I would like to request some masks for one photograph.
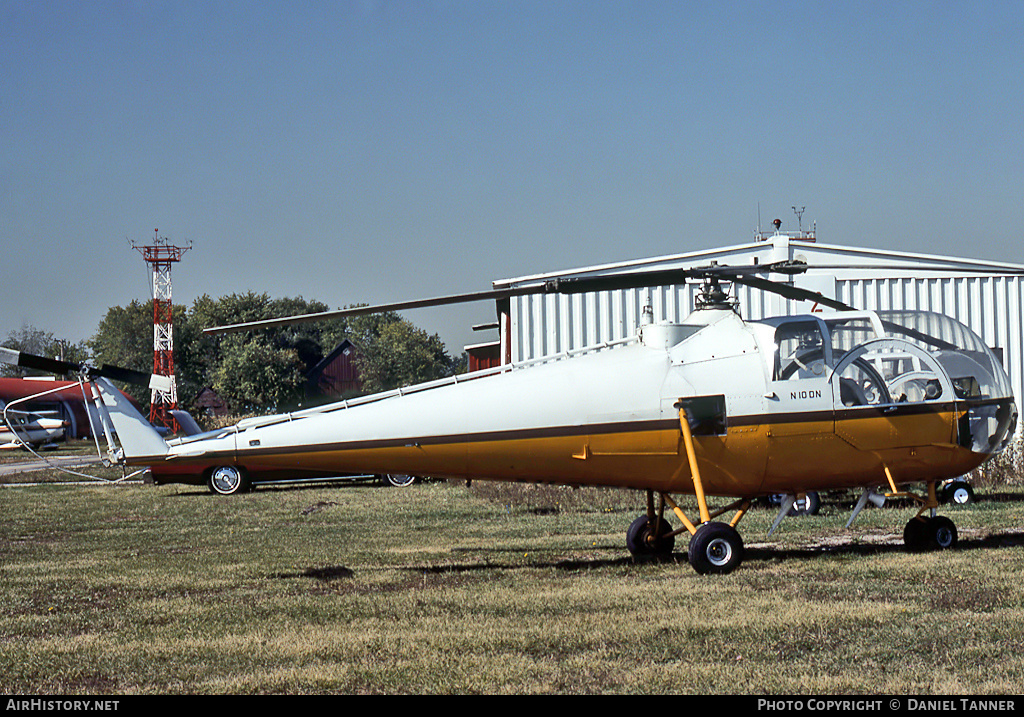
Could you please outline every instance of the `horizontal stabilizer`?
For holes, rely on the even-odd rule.
[[[193,417],[188,412],[181,410],[170,410],[171,414],[177,422],[185,436],[190,436],[200,434],[202,430]]]

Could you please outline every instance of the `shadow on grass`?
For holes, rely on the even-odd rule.
[[[323,582],[332,582],[336,580],[348,579],[354,577],[355,573],[349,568],[342,566],[325,566],[327,567],[308,568],[300,572],[290,573],[279,573],[271,576],[280,579],[310,578]]]
[[[321,479],[279,483],[258,483],[253,489],[238,495],[247,495],[268,493],[328,490],[339,490],[370,487],[395,490],[404,490],[383,485],[377,478],[358,478],[345,477],[334,479]],[[176,484],[168,483],[160,485],[174,485],[179,488],[178,492],[165,497],[170,498],[204,498],[212,500],[227,500],[238,496],[223,496],[212,493],[205,485],[182,483]],[[414,486],[406,488],[415,490]]]
[[[610,559],[561,559],[520,563],[508,561],[490,561],[427,565],[404,566],[396,569],[418,575],[469,574],[487,571],[508,571],[550,569],[573,572],[665,563],[687,564],[687,555],[684,550],[663,557],[638,559],[628,555]],[[902,543],[862,544],[849,542],[836,544],[801,547],[776,548],[768,546],[746,547],[744,562],[804,561],[825,556],[852,555],[881,555],[907,552]],[[955,551],[992,550],[1024,546],[1024,534],[1002,533],[976,539],[961,539]],[[307,569],[292,573],[279,573],[273,577],[281,579],[293,579],[306,578],[326,583],[355,577],[355,570],[342,566],[327,566]],[[521,552],[513,549],[496,549],[485,552]]]
[[[746,547],[744,561],[805,560],[816,557],[834,555],[849,555],[854,556],[891,554],[909,552],[901,540],[892,542],[882,543],[845,542],[796,547],[776,547],[760,545]],[[1005,532],[978,538],[960,538],[954,551],[990,550],[1004,548],[1024,546],[1024,533]]]

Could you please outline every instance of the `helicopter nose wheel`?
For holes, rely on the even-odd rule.
[[[726,574],[738,567],[742,561],[744,552],[743,542],[738,532],[730,525],[718,522],[708,522],[698,526],[689,543],[688,556],[691,565],[698,574]]]
[[[904,544],[907,549],[913,551],[942,550],[954,548],[958,541],[958,533],[953,521],[944,516],[925,517],[915,517],[908,522],[904,531]]]

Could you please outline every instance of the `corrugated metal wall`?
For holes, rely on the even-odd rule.
[[[655,321],[681,322],[692,312],[699,286],[687,285],[569,295],[520,296],[511,301],[511,356],[514,363],[556,355],[572,350],[630,337],[636,334],[645,306],[651,305]],[[746,318],[755,319],[764,317],[768,306],[763,292],[740,286],[739,299],[741,314]]]
[[[574,295],[551,295],[518,297],[512,300],[512,361],[516,362],[560,354],[567,351],[628,337],[634,334],[640,322],[644,306],[652,302],[655,316],[671,321],[680,321],[691,312],[693,287],[663,287],[640,290],[622,290]]]

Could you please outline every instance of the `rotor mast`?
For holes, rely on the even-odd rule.
[[[173,333],[171,267],[182,259],[183,254],[191,248],[191,243],[187,246],[175,246],[164,237],[160,237],[157,228],[153,243],[139,246],[132,242],[130,246],[140,252],[152,271],[152,282],[154,341],[154,358],[153,373],[170,378],[169,388],[151,388],[151,405],[149,419],[153,425],[162,425],[174,431],[180,429],[170,411],[177,409],[177,398],[173,354]]]

